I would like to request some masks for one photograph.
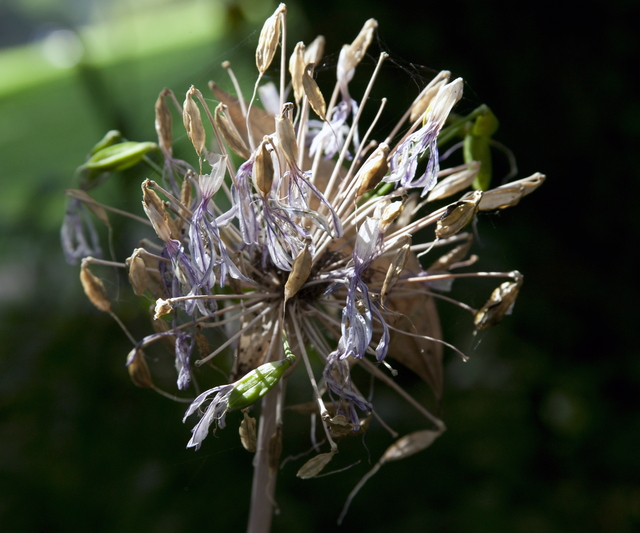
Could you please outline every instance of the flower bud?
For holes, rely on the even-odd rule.
[[[157,143],[147,142],[124,142],[111,145],[98,151],[85,163],[84,167],[90,170],[114,172],[118,172],[131,167],[140,162],[146,154],[158,148]]]

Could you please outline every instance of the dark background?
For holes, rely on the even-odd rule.
[[[467,364],[448,353],[443,414],[448,430],[427,452],[384,466],[355,499],[342,530],[458,532],[630,532],[640,530],[640,363],[637,346],[637,289],[633,244],[638,238],[637,202],[639,177],[636,152],[640,136],[640,102],[632,82],[638,63],[640,13],[633,2],[616,1],[577,9],[554,3],[432,2],[417,8],[407,3],[368,0],[289,3],[290,43],[325,34],[329,64],[335,64],[341,44],[350,42],[368,17],[379,20],[378,40],[363,64],[371,66],[380,48],[391,54],[373,98],[389,97],[391,113],[401,113],[419,89],[420,80],[443,68],[466,80],[463,111],[486,102],[502,122],[496,137],[516,154],[521,177],[541,170],[548,181],[516,208],[479,218],[481,269],[520,269],[526,279],[513,315],[496,328],[472,340],[470,323],[444,307],[445,336],[472,356]],[[71,172],[105,130],[119,126],[131,140],[153,140],[153,101],[164,84],[181,93],[192,81],[203,88],[210,77],[222,77],[219,61],[229,58],[252,67],[259,26],[246,17],[252,4],[228,2],[225,6],[225,38],[181,58],[178,52],[155,59],[154,69],[132,60],[111,68],[79,66],[73,87],[57,102],[43,106],[40,89],[0,96],[3,184],[8,192],[3,215],[0,386],[0,522],[2,531],[28,532],[113,531],[185,532],[198,530],[241,531],[246,525],[252,459],[239,445],[233,423],[195,453],[184,449],[191,427],[180,423],[184,407],[131,385],[123,363],[129,345],[114,322],[87,303],[77,281],[77,267],[65,266],[56,236],[63,209],[62,190],[72,185]],[[279,477],[277,497],[282,513],[274,519],[273,531],[332,531],[346,495],[368,469],[360,442],[349,450],[365,461],[347,472],[307,482],[294,477],[300,462],[287,465]],[[4,46],[25,43],[42,22],[76,23],[53,9],[35,15],[17,2],[2,6]],[[110,192],[122,204],[138,210],[138,176],[125,173]],[[118,313],[137,332],[149,330],[140,308],[123,293]],[[306,431],[289,428],[284,455],[296,453],[308,446]],[[374,462],[390,442],[380,431],[366,440]],[[78,101],[83,102],[82,131],[52,128],[78,116]],[[399,429],[416,427],[412,413],[388,414]],[[47,141],[35,145],[28,132],[49,127]],[[35,108],[40,114],[20,122],[20,111]],[[121,256],[127,255],[138,235],[123,241]],[[240,72],[243,84],[254,76]]]

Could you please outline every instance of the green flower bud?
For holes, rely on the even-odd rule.
[[[158,148],[157,143],[147,142],[124,142],[111,145],[98,151],[85,163],[84,167],[91,170],[108,171],[116,172],[124,170],[131,167],[140,162],[147,153]]]

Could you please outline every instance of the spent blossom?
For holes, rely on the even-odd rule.
[[[390,446],[380,463],[422,450],[444,431],[444,423],[402,389],[394,380],[393,361],[398,361],[424,379],[439,400],[442,390],[442,347],[462,353],[441,338],[435,299],[459,306],[471,314],[469,325],[480,330],[498,323],[511,310],[524,278],[519,272],[470,272],[477,256],[467,257],[473,237],[464,230],[480,212],[512,207],[544,181],[541,173],[488,190],[467,191],[482,168],[491,168],[486,149],[478,161],[465,149],[462,164],[441,170],[439,145],[475,132],[473,142],[491,146],[490,132],[474,127],[490,112],[485,105],[452,121],[451,112],[462,97],[464,82],[443,70],[424,88],[386,139],[369,139],[387,100],[383,98],[372,124],[360,124],[363,107],[374,105],[369,96],[387,55],[382,52],[363,96],[353,94],[348,87],[370,49],[378,23],[371,18],[351,44],[344,45],[338,60],[334,96],[327,104],[313,74],[325,41],[319,37],[309,48],[298,42],[289,61],[292,94],[287,93],[287,71],[281,68],[280,88],[264,83],[260,94],[269,94],[271,112],[256,113],[254,98],[246,102],[228,63],[224,64],[239,92],[235,97],[210,84],[218,103],[212,113],[200,91],[191,86],[182,105],[169,89],[163,89],[155,106],[158,144],[126,142],[114,135],[105,137],[80,169],[80,188],[67,191],[72,198],[62,230],[62,243],[69,263],[81,259],[84,288],[95,303],[95,287],[100,288],[100,307],[117,319],[134,345],[126,362],[135,384],[190,403],[183,420],[199,417],[187,446],[199,449],[212,428],[224,429],[229,411],[245,409],[242,438],[252,442],[246,410],[259,400],[263,402],[254,464],[260,480],[276,475],[283,421],[284,381],[303,375],[309,381],[308,395],[315,406],[307,410],[323,429],[324,441],[311,438],[314,449],[329,446],[299,470],[302,478],[314,476],[335,457],[340,439],[366,431],[372,416],[384,426],[372,399],[353,378],[352,369],[357,366],[397,392],[424,416],[429,429],[407,435]],[[132,337],[116,316],[102,283],[88,268],[102,265],[127,268],[135,293],[155,302],[154,332],[139,340]],[[110,173],[147,161],[158,174],[142,183],[142,209],[148,220],[99,203],[87,193]],[[146,223],[153,230],[126,261],[101,259],[89,211],[108,226],[107,210]],[[258,42],[256,95],[262,77],[281,50],[286,50],[286,8],[282,4],[266,22]],[[160,389],[153,381],[154,366],[144,352],[160,342],[173,351],[178,391],[195,390],[195,399]],[[499,285],[479,310],[443,294],[459,278],[497,278]],[[174,158],[170,104],[177,109],[195,153],[194,164]],[[200,393],[200,381],[212,378],[204,371],[213,364],[226,378]],[[415,234],[430,227],[432,240],[414,244]],[[274,501],[264,488],[266,501],[252,503],[252,519],[256,507]],[[323,365],[319,373],[310,362]]]

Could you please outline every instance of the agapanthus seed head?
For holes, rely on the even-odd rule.
[[[264,74],[269,67],[275,55],[279,43],[281,30],[282,18],[286,11],[286,5],[281,3],[272,15],[266,20],[261,32],[256,53],[256,65],[260,74]]]

